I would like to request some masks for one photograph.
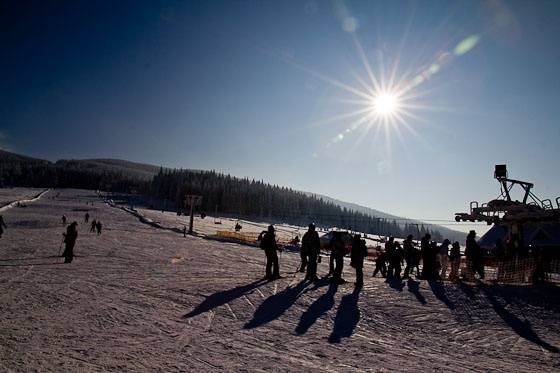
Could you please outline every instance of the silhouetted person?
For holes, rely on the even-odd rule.
[[[7,227],[5,223],[2,215],[0,215],[0,238],[1,238],[4,232],[4,229],[7,229]]]
[[[62,255],[65,259],[64,263],[71,263],[73,259],[74,255],[73,253],[73,249],[75,245],[78,234],[77,227],[78,223],[74,221],[74,222],[70,224],[67,228],[66,233],[63,234],[64,237],[65,249]]]
[[[372,277],[375,277],[377,273],[381,273],[383,278],[387,276],[386,260],[387,262],[387,255],[386,253],[382,251],[382,252],[378,253],[377,257],[375,261],[376,266],[372,275]]]
[[[423,266],[422,271],[422,277],[424,278],[428,278],[430,277],[429,273],[432,269],[431,270],[429,261],[430,253],[430,243],[431,235],[427,232],[424,237],[421,240],[421,254]]]
[[[401,268],[402,262],[404,258],[404,253],[399,242],[394,242],[392,250],[391,255],[389,259],[390,263],[390,267],[392,270],[392,277],[400,280]]]
[[[91,233],[95,232],[97,225],[97,223],[95,219],[93,220],[92,220],[91,224],[90,233]]]
[[[260,247],[265,251],[266,259],[265,279],[272,280],[280,278],[279,271],[279,266],[277,253],[278,249],[278,246],[276,242],[275,231],[273,226],[269,225],[267,231],[263,231],[259,236],[260,243]]]
[[[183,230],[183,236],[186,237],[187,233],[187,229],[186,225],[184,225]]]
[[[311,281],[318,281],[317,272],[317,262],[320,251],[320,241],[319,236],[315,229],[315,224],[309,224],[308,231],[303,235],[301,249],[306,251],[308,256],[308,261],[307,270],[306,274],[305,279]]]
[[[414,251],[415,251],[413,243],[413,237],[412,235],[408,235],[406,239],[403,242],[403,250],[404,258],[406,262],[406,264],[403,277],[405,279],[409,278],[409,275],[412,268],[414,256]]]
[[[367,248],[364,240],[362,240],[359,234],[356,234],[353,239],[352,245],[351,258],[351,266],[355,268],[356,272],[356,287],[361,288],[363,285],[363,270],[364,260],[367,255]]]
[[[62,215],[62,219],[61,217],[62,223],[64,225],[66,225],[67,221],[67,219],[65,215]]]
[[[459,277],[459,271],[461,254],[460,251],[460,246],[459,242],[455,241],[452,245],[452,246],[449,257],[450,262],[451,266],[451,271],[449,276],[449,280],[452,281],[458,281]]]
[[[89,218],[90,216],[88,212],[87,211],[84,217],[84,222],[87,223],[89,222]]]
[[[308,246],[303,244],[303,240],[300,249],[300,263],[299,272],[305,272],[309,262],[309,250]],[[297,237],[297,241],[296,243],[294,238],[294,240],[292,240],[292,245],[297,245],[297,242],[299,242],[299,237]],[[312,224],[310,224],[308,229],[311,229]],[[315,229],[313,224],[313,231]],[[306,234],[308,233],[307,231]]]
[[[331,250],[334,260],[334,267],[333,276],[331,280],[334,283],[341,284],[346,282],[342,277],[343,266],[344,264],[345,246],[342,237],[341,233],[334,231],[330,243]]]
[[[440,265],[440,277],[442,280],[445,279],[448,266],[449,256],[449,252],[448,254],[450,241],[447,239],[445,239],[439,248],[438,258]]]
[[[467,264],[469,267],[469,272],[474,276],[477,272],[482,280],[484,278],[484,261],[482,249],[476,241],[476,232],[472,229],[467,236],[466,243],[465,255],[467,259]]]
[[[394,242],[394,237],[390,237],[388,241],[385,244],[385,252],[387,255],[388,265],[387,278],[392,278],[394,275],[394,268],[393,266],[394,262],[393,260],[395,243]]]
[[[236,222],[235,229],[236,232],[239,232],[242,228],[242,226],[238,223],[240,222]]]
[[[100,220],[98,220],[96,224],[97,235],[100,235],[102,231],[102,224]]]

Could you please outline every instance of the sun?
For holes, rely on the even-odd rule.
[[[379,94],[374,97],[372,101],[372,105],[373,111],[377,114],[387,116],[394,114],[398,111],[398,100],[397,96],[390,93],[384,93]]]

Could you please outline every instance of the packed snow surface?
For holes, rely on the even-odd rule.
[[[2,213],[8,227],[0,241],[0,370],[7,371],[177,371],[422,371],[560,371],[560,293],[556,287],[479,287],[419,280],[386,282],[381,278],[367,277],[362,292],[354,292],[354,270],[346,263],[344,275],[349,282],[339,286],[323,281],[313,284],[302,282],[303,274],[294,272],[299,262],[299,254],[284,252],[280,257],[282,279],[272,282],[260,281],[264,274],[264,253],[258,248],[190,237],[144,224],[131,214],[103,203],[90,191],[63,190],[50,192],[23,208],[15,207]],[[77,256],[71,264],[63,264],[59,255],[63,228],[60,218],[63,214],[79,223],[79,235],[75,250]],[[103,234],[89,233],[89,225],[83,222],[85,211],[103,223]],[[328,261],[325,257],[319,268],[320,274],[326,274]],[[364,272],[370,276],[373,269],[368,261]]]

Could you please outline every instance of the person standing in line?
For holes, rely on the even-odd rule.
[[[440,265],[440,277],[443,281],[445,279],[448,266],[449,255],[448,250],[449,252],[449,247],[450,241],[446,238],[442,243],[439,249],[438,258]]]
[[[333,257],[334,257],[334,266],[333,277],[331,278],[331,282],[337,284],[342,284],[347,282],[342,277],[343,268],[344,264],[344,258],[346,251],[344,243],[340,232],[334,232],[332,239],[331,237],[330,245]]]
[[[385,252],[387,256],[388,261],[388,265],[387,278],[392,278],[394,275],[394,247],[395,249],[394,237],[390,237],[388,241],[385,244]]]
[[[317,234],[315,226],[312,222],[308,227],[308,231],[303,235],[302,240],[301,248],[306,250],[308,254],[308,262],[306,275],[305,280],[313,281],[314,282],[318,280],[317,273],[317,265],[318,257],[320,253],[320,241],[318,233]]]
[[[449,256],[451,267],[451,271],[449,276],[449,280],[454,282],[458,281],[459,277],[459,271],[461,254],[460,251],[460,246],[459,242],[455,241],[452,245],[451,251]]]
[[[413,240],[413,236],[412,235],[408,235],[406,239],[403,242],[403,248],[404,258],[406,262],[406,264],[403,277],[405,279],[409,278],[409,275],[413,265],[414,248],[412,240]]]
[[[73,251],[77,238],[78,234],[77,227],[78,223],[74,221],[67,227],[67,231],[63,235],[64,237],[65,249],[62,255],[65,259],[64,263],[71,263],[74,256]]]
[[[0,238],[1,238],[4,232],[4,229],[7,229],[7,227],[5,223],[2,215],[0,215]]]
[[[266,259],[265,279],[269,280],[273,280],[281,278],[279,271],[279,265],[277,252],[279,248],[276,241],[275,232],[273,225],[269,225],[268,230],[260,233],[258,238],[260,241],[260,247],[265,251]]]
[[[399,242],[396,242],[393,244],[392,255],[390,259],[390,266],[392,267],[393,273],[393,278],[395,278],[399,280],[401,279],[401,273],[402,263],[404,256],[403,250]]]
[[[430,266],[429,260],[430,254],[430,243],[431,235],[427,232],[424,237],[421,240],[421,257],[423,266],[422,271],[422,277],[426,279],[430,277],[429,273],[431,269],[429,268]]]
[[[382,277],[386,277],[387,275],[386,260],[387,262],[387,255],[385,252],[381,251],[381,249],[378,245],[377,251],[378,249],[378,254],[375,261],[376,266],[372,275],[372,277],[375,277],[379,271],[382,275]]]
[[[485,276],[484,271],[484,259],[482,249],[476,241],[476,232],[472,229],[467,236],[465,254],[469,263],[470,261],[470,272],[474,278],[475,273],[478,273],[481,279],[484,279]]]
[[[367,248],[364,240],[362,240],[359,234],[356,234],[353,239],[352,245],[351,258],[351,266],[355,268],[356,272],[356,281],[355,285],[357,289],[363,287],[363,270],[364,260],[367,255]]]

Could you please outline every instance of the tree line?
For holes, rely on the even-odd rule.
[[[202,195],[202,205],[197,208],[199,212],[213,213],[217,209],[220,214],[300,225],[306,225],[311,222],[326,228],[335,227],[373,234],[400,237],[412,234],[418,239],[426,233],[430,233],[435,240],[442,241],[442,236],[440,232],[420,224],[409,223],[401,224],[394,220],[380,218],[345,208],[316,196],[284,187],[246,178],[239,178],[211,171],[200,171],[162,168],[150,179],[126,168],[95,166],[85,161],[64,161],[52,162],[1,152],[0,157],[0,187],[19,186],[23,187],[68,188],[87,189],[139,194],[160,201],[178,211],[186,211],[188,207],[184,201],[187,194]]]

